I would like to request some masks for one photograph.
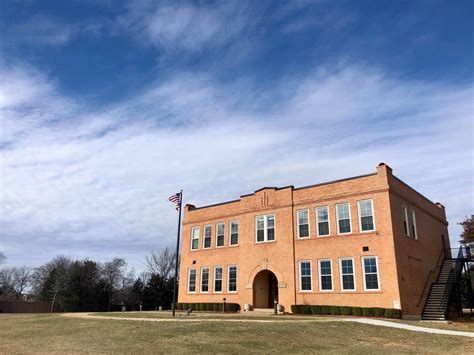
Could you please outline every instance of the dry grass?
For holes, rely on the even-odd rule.
[[[457,331],[463,331],[474,332],[474,319],[461,319],[451,322],[434,322],[414,320],[391,320],[400,323],[407,324],[411,325],[423,327],[441,329]]]
[[[216,322],[140,322],[133,320],[82,319],[65,317],[58,315],[0,315],[0,332],[1,336],[0,353],[37,353],[68,352],[93,353],[102,352],[125,353],[187,353],[202,352],[219,353],[268,352],[287,353],[318,352],[357,353],[379,353],[384,351],[410,353],[474,353],[474,341],[470,338],[417,333],[401,330],[347,322],[306,322],[302,323],[288,322],[258,323]]]

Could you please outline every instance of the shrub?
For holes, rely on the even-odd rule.
[[[386,309],[382,308],[375,307],[374,309],[373,307],[374,316],[377,317],[383,317],[384,315],[385,310]]]
[[[323,305],[321,307],[321,314],[326,315],[327,315],[331,313],[331,306]]]
[[[402,318],[402,311],[398,309],[393,309],[393,318],[400,319]]]
[[[183,309],[183,304],[182,303],[177,303],[176,306],[176,308],[174,309],[181,310]]]
[[[337,315],[341,314],[341,311],[339,306],[330,306],[330,314],[333,315]]]
[[[321,306],[317,305],[313,305],[309,307],[311,307],[311,312],[313,315],[317,315],[321,314]]]
[[[208,311],[213,311],[213,303],[206,303],[205,306],[205,310]]]
[[[384,313],[384,317],[387,318],[393,318],[394,313],[393,310],[394,309],[385,309]]]
[[[362,311],[363,316],[369,317],[373,317],[374,315],[374,308],[363,308]]]
[[[299,314],[301,313],[300,308],[300,306],[298,305],[291,305],[291,312],[295,314]]]
[[[301,313],[304,314],[311,314],[311,307],[308,305],[302,305],[300,306],[301,308]]]
[[[363,312],[362,313],[362,308],[360,307],[352,307],[352,315],[357,316],[361,316]]]
[[[213,311],[222,311],[222,305],[219,303],[212,303]]]
[[[235,312],[239,311],[240,309],[240,304],[236,303],[226,303],[226,311]]]
[[[341,314],[344,315],[351,315],[352,313],[352,307],[343,306],[345,307],[340,307],[341,311]]]

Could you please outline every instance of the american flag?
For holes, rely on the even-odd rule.
[[[176,211],[177,210],[179,210],[180,204],[180,193],[176,193],[169,197],[169,201],[175,204]]]

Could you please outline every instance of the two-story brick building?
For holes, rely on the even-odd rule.
[[[376,173],[303,187],[266,187],[232,201],[200,207],[187,204],[184,209],[183,234],[181,249],[179,302],[221,302],[223,298],[241,305],[250,304],[255,308],[271,308],[275,298],[288,312],[292,304],[301,304],[396,308],[401,309],[405,316],[420,316],[431,284],[436,278],[436,269],[444,249],[450,249],[445,210],[441,204],[432,202],[394,176],[390,167],[382,163],[377,168]]]

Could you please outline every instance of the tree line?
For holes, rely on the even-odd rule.
[[[154,310],[160,308],[169,309],[172,303],[174,278],[175,274],[175,254],[169,247],[157,252],[153,252],[145,258],[146,270],[137,276],[133,269],[127,269],[127,265],[124,259],[116,258],[107,262],[100,262],[87,259],[81,260],[73,260],[69,257],[59,256],[45,264],[36,268],[22,267],[6,267],[0,268],[0,300],[23,300],[26,295],[40,301],[51,301],[51,311],[60,309],[67,312],[86,311],[114,311],[121,310],[123,306],[128,310]],[[5,259],[4,255],[0,254],[0,265]]]

